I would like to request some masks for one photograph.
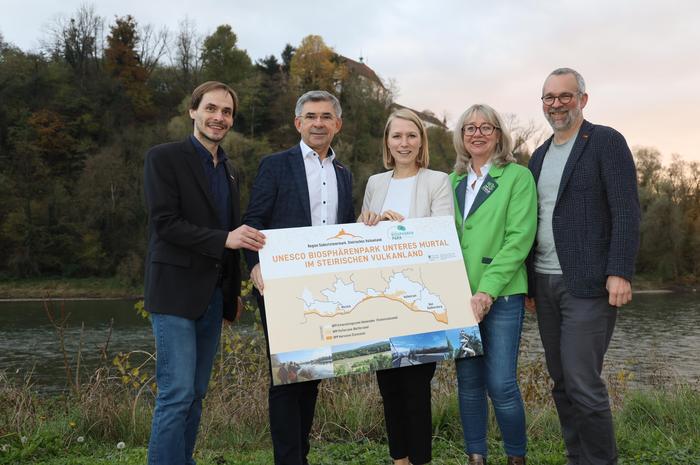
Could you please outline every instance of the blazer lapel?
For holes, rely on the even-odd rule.
[[[455,190],[455,197],[457,201],[459,213],[458,217],[461,225],[464,218],[465,200],[466,191],[468,183],[468,175],[464,174],[456,179],[457,183]]]
[[[593,125],[584,120],[579,132],[576,140],[572,148],[566,163],[564,169],[560,183],[556,202],[557,204],[571,176],[579,158],[581,157],[593,127]]]
[[[544,143],[537,153],[533,156],[531,170],[536,184],[537,184],[540,176],[544,158],[546,154],[553,139],[553,135]]]
[[[196,149],[192,145],[192,143],[189,139],[184,142],[183,147],[186,153],[186,160],[195,177],[195,178],[203,193],[211,210],[216,214],[216,210],[210,189],[207,182],[199,155],[196,153]]]
[[[336,181],[338,193],[338,209],[337,214],[338,221],[343,222],[343,212],[348,211],[348,204],[352,202],[352,192],[349,191],[348,187],[349,183],[346,182],[348,174],[346,168],[339,163],[334,158],[333,163],[336,175]]]
[[[227,160],[225,167],[229,184],[229,190],[231,202],[231,208],[232,228],[235,229],[238,225],[240,221],[240,202],[239,179],[237,171],[229,159]]]
[[[476,211],[498,187],[495,177],[501,176],[499,175],[503,168],[492,167],[491,169],[484,179],[484,180],[467,215],[467,218],[476,212]],[[498,174],[494,173],[498,170]],[[494,176],[491,175],[493,171]]]
[[[306,224],[311,225],[310,200],[303,157],[299,144],[291,150],[288,160],[291,176],[293,177],[302,205],[305,214]]]

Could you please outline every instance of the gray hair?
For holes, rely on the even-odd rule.
[[[496,110],[485,104],[475,104],[468,108],[460,117],[457,122],[453,132],[453,143],[456,153],[456,160],[454,169],[458,176],[467,172],[471,161],[472,155],[465,149],[463,134],[463,127],[466,121],[474,114],[479,114],[488,122],[499,129],[498,132],[499,137],[495,148],[495,152],[491,159],[493,164],[500,167],[517,161],[512,153],[513,143],[508,128],[506,127],[502,118]]]
[[[295,108],[295,116],[297,117],[301,116],[304,104],[310,101],[315,102],[324,101],[331,102],[336,115],[339,119],[342,115],[342,109],[339,100],[332,94],[326,91],[320,90],[313,90],[305,93],[298,98]]]
[[[555,75],[563,75],[572,74],[575,78],[577,82],[578,92],[581,94],[586,94],[586,86],[585,81],[583,77],[580,73],[573,69],[565,67],[561,67],[563,68],[558,68],[551,72],[548,77]]]

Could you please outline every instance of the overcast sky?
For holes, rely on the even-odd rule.
[[[344,2],[300,0],[294,2],[270,0],[252,1],[185,1],[103,0],[92,2],[98,14],[111,23],[115,16],[133,15],[139,23],[178,30],[178,23],[188,16],[201,34],[210,34],[219,24],[230,24],[253,61],[271,54],[278,56],[287,42],[296,47],[304,36],[317,33],[338,53],[357,60],[361,55],[382,79],[396,83],[399,103],[420,110],[429,109],[452,122],[472,103],[488,103],[503,113],[513,113],[523,122],[532,121],[547,130],[539,99],[544,78],[554,68],[565,66],[576,68],[586,79],[590,99],[583,115],[592,122],[612,126],[624,134],[630,145],[656,146],[668,160],[673,152],[700,162],[700,124],[697,117],[700,106],[700,2],[689,0],[665,2],[657,0],[518,1],[362,0]],[[48,26],[59,16],[70,17],[84,1],[76,0],[2,0],[0,30],[5,40],[25,50],[37,50]]]

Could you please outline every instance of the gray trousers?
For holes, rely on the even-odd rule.
[[[613,333],[618,309],[609,306],[607,296],[596,298],[577,298],[567,291],[562,275],[548,275],[536,273],[536,305],[539,330],[545,353],[546,362],[549,373],[554,382],[552,393],[557,410],[570,465],[617,465],[617,450],[607,388],[601,376],[604,357]]]

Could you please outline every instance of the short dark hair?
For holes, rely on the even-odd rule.
[[[326,101],[331,103],[336,114],[335,117],[341,118],[342,114],[342,107],[337,97],[327,91],[319,90],[313,90],[307,92],[298,98],[295,108],[295,116],[300,118],[302,110],[304,104],[310,101],[315,102]]]
[[[586,94],[586,86],[585,81],[582,75],[574,69],[566,67],[561,67],[563,68],[558,68],[551,72],[549,76],[556,75],[561,75],[572,74],[575,78],[577,82],[578,92],[582,94]]]
[[[204,94],[213,90],[221,89],[226,91],[231,95],[233,102],[232,116],[234,118],[239,106],[237,94],[235,92],[229,85],[216,81],[207,81],[195,88],[191,96],[190,109],[194,110],[198,109]]]

